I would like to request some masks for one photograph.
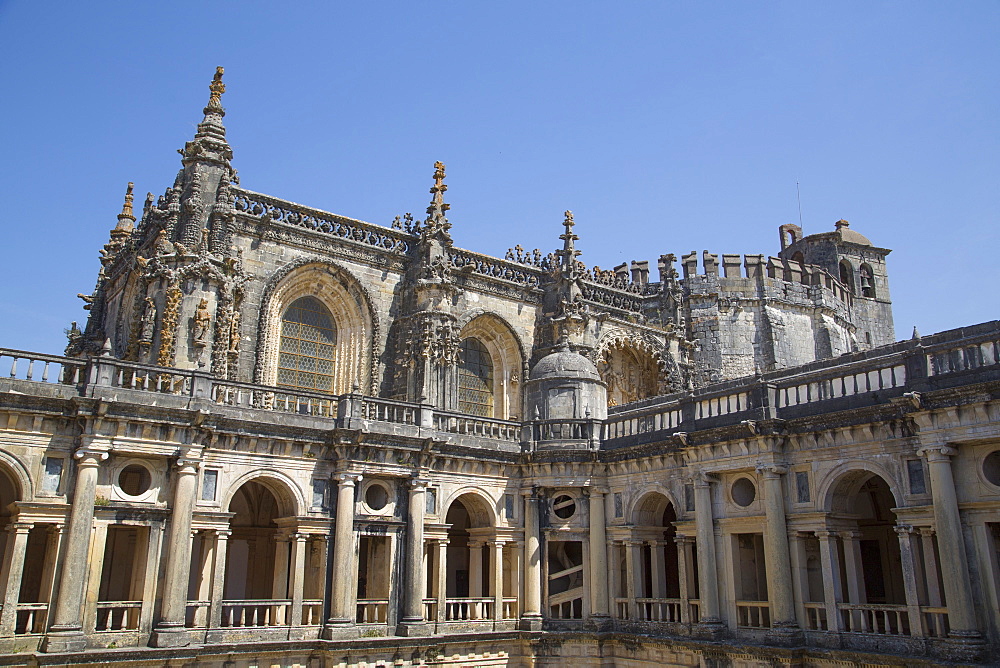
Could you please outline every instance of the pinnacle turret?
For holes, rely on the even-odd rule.
[[[224,72],[224,68],[220,66],[216,70],[213,78],[209,85],[210,95],[209,101],[203,110],[204,118],[199,124],[193,141],[188,142],[180,152],[184,157],[184,163],[194,160],[220,163],[228,167],[232,156],[232,151],[226,140],[226,131],[222,120],[226,113],[221,102],[221,97],[227,88],[222,79]]]
[[[136,218],[133,212],[133,206],[134,196],[133,192],[134,184],[129,181],[127,188],[121,212],[117,216],[118,221],[116,225],[110,232],[109,242],[105,245],[101,255],[102,264],[109,264],[122,248],[133,231]]]

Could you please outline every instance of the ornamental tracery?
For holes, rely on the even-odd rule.
[[[595,353],[596,364],[602,379],[607,385],[608,406],[614,406],[666,393],[677,389],[678,373],[671,357],[662,344],[642,337],[619,332],[603,339]]]

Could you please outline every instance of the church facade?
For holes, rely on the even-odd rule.
[[[829,232],[807,235],[796,225],[783,225],[777,255],[662,254],[652,277],[647,260],[607,269],[583,265],[569,210],[555,252],[512,248],[503,260],[458,248],[451,242],[444,165],[436,162],[426,217],[405,214],[381,227],[242,188],[225,131],[220,67],[195,136],[182,150],[182,170],[160,198],[148,195],[137,217],[130,183],[92,293],[81,295],[90,316],[61,356],[0,349],[11,371],[0,383],[0,592],[0,662],[246,665],[622,665],[747,665],[980,661],[1000,650],[1000,327],[997,321],[895,343],[885,250],[840,220]]]

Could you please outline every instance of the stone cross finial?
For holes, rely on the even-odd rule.
[[[209,86],[211,95],[208,106],[214,108],[221,107],[221,96],[226,91],[226,87],[222,80],[224,72],[224,67],[218,66],[212,81]]]
[[[443,201],[443,195],[447,190],[447,185],[443,183],[445,176],[445,164],[437,160],[434,165],[435,169],[434,176],[434,184],[430,190],[430,192],[433,196],[431,203],[427,210],[428,215],[443,214],[451,207]]]

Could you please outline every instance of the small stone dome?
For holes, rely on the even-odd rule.
[[[836,229],[840,234],[841,238],[843,241],[860,245],[873,246],[872,242],[865,236],[849,228],[849,222],[842,219],[835,224]]]
[[[539,380],[547,378],[575,378],[601,381],[600,375],[595,365],[582,355],[572,352],[567,348],[563,348],[541,358],[531,370],[529,378],[533,380]]]

